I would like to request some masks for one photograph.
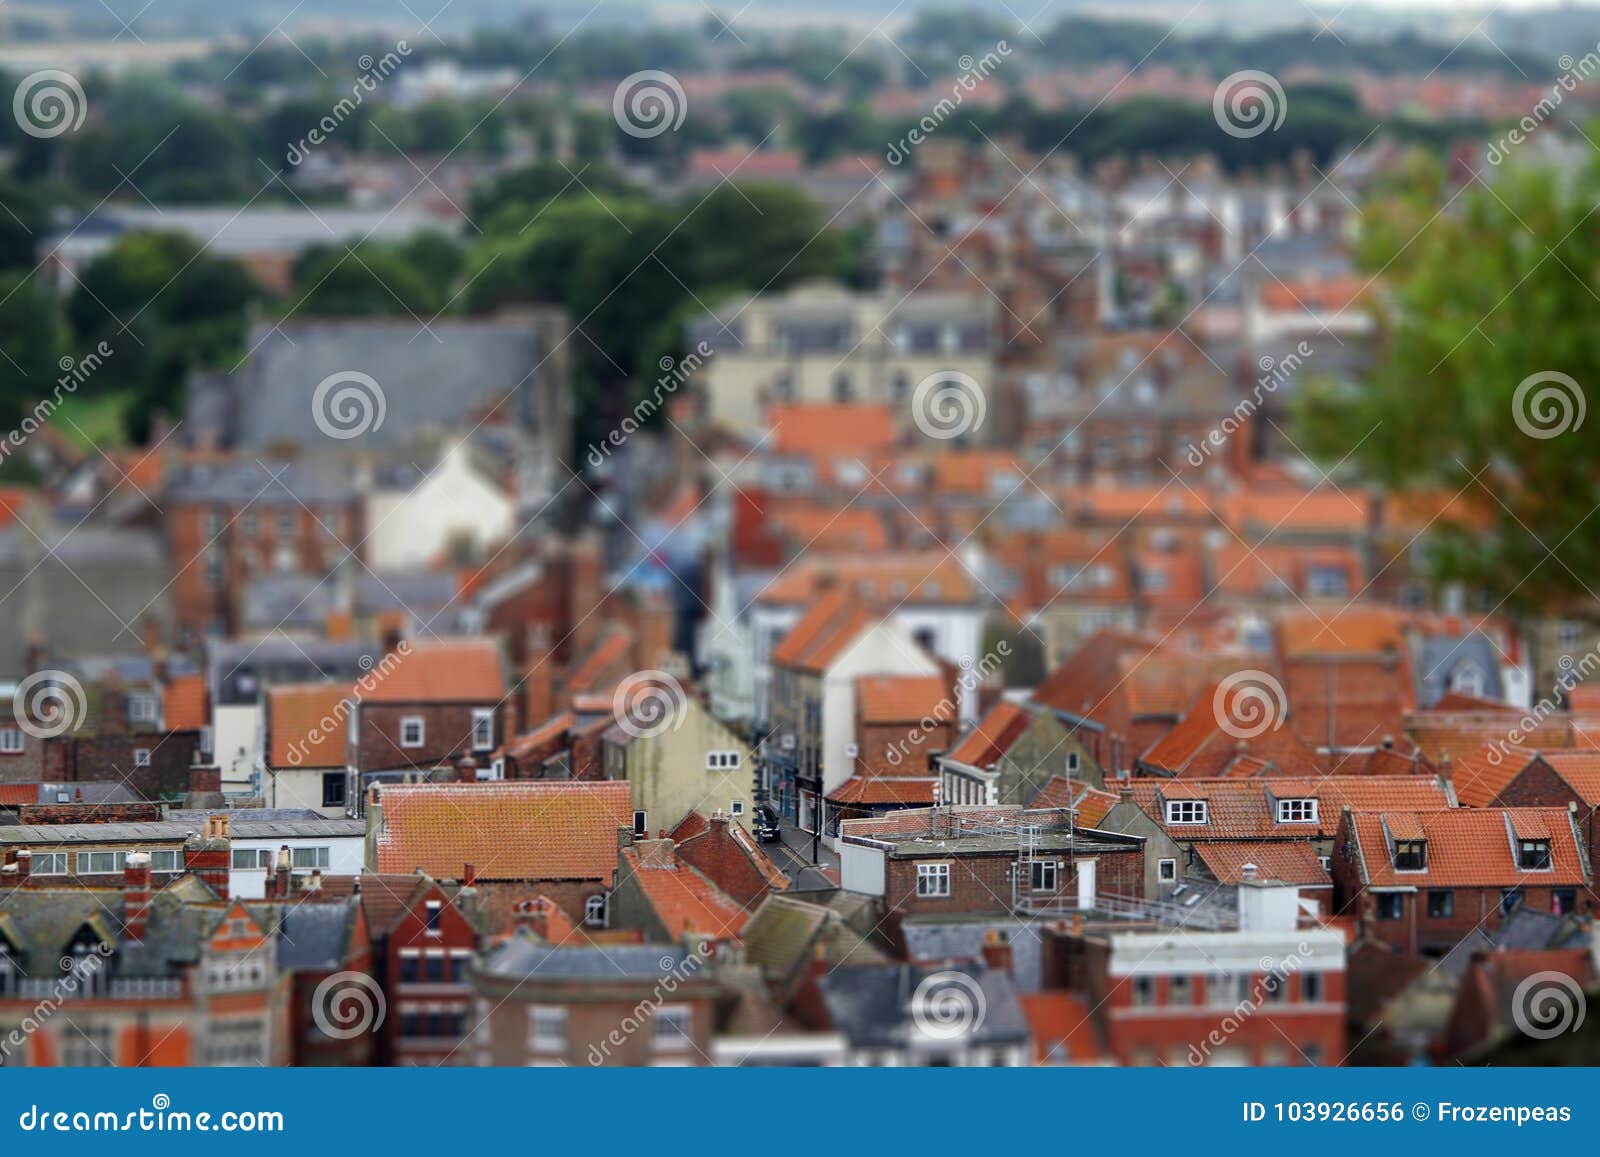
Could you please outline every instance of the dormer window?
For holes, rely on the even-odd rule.
[[[1395,871],[1425,871],[1427,866],[1426,840],[1409,839],[1395,841],[1394,860]]]
[[[1519,840],[1518,845],[1518,867],[1522,870],[1549,870],[1552,865],[1549,840]]]
[[[1318,819],[1318,800],[1314,798],[1296,798],[1277,801],[1277,818],[1279,823],[1315,823]]]
[[[1166,821],[1169,825],[1176,824],[1204,824],[1208,822],[1207,803],[1202,800],[1173,800],[1166,803]]]

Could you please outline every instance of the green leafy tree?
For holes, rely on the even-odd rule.
[[[1510,168],[1497,172],[1493,188],[1468,190],[1444,212],[1423,211],[1438,192],[1438,173],[1418,172],[1408,190],[1392,190],[1373,201],[1362,261],[1381,282],[1385,332],[1380,363],[1359,387],[1324,384],[1303,394],[1296,420],[1307,447],[1330,462],[1348,459],[1364,477],[1389,487],[1454,500],[1433,527],[1428,554],[1440,578],[1464,581],[1514,610],[1535,610],[1587,597],[1600,559],[1600,534],[1590,518],[1600,506],[1600,420],[1584,414],[1600,386],[1600,331],[1592,324],[1600,285],[1600,234],[1589,223],[1600,185],[1593,170],[1576,179]]]

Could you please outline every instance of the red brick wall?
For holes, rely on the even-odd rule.
[[[890,911],[905,915],[978,913],[1010,910],[1012,902],[1011,873],[1018,862],[1014,851],[1000,854],[951,856],[950,895],[942,898],[920,897],[916,894],[917,864],[932,860],[889,859],[886,866],[885,901]],[[1131,847],[1125,852],[1097,853],[1096,892],[1139,898],[1143,896],[1144,867],[1141,848]],[[1076,898],[1077,875],[1070,867],[1059,869],[1054,893],[1035,893],[1027,889],[1027,879],[1021,894],[1039,902],[1053,897]],[[1065,852],[1041,853],[1039,858],[1071,863]]]
[[[160,821],[162,809],[158,802],[125,802],[92,804],[80,803],[23,805],[18,810],[18,823],[23,824],[69,824],[147,822]]]
[[[947,723],[929,731],[923,731],[917,722],[889,724],[858,724],[857,738],[859,752],[856,773],[866,776],[924,776],[930,774],[929,759],[933,753],[949,750],[953,739],[952,727]]]
[[[496,710],[495,744],[504,742],[504,705],[490,701],[479,704],[424,704],[402,705],[364,703],[360,705],[359,741],[352,752],[354,766],[361,770],[408,767],[429,768],[453,762],[459,756],[473,754],[483,763],[490,757],[488,752],[472,753],[473,711],[477,706]],[[423,744],[419,747],[403,747],[400,742],[402,718],[420,715],[424,722]]]

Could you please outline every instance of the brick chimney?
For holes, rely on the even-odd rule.
[[[268,873],[268,898],[282,899],[288,897],[292,872],[292,861],[289,846],[285,844],[280,846],[276,856],[275,871]]]
[[[20,887],[27,884],[31,876],[31,864],[32,852],[24,847],[16,852],[14,863],[16,871],[15,884]]]
[[[990,968],[1004,972],[1009,975],[1013,973],[1014,959],[1013,947],[1002,930],[991,929],[986,932],[982,952],[983,959]]]
[[[468,887],[475,886],[477,878],[477,869],[475,864],[471,863],[465,863],[463,868],[462,881],[462,885]]]
[[[477,783],[477,763],[474,757],[469,754],[458,758],[456,765],[456,778],[459,783]]]
[[[208,817],[206,835],[192,835],[186,840],[184,850],[184,870],[200,878],[221,900],[227,900],[230,894],[229,883],[231,853],[229,840],[226,835],[217,835],[218,831],[226,831],[225,817]],[[220,825],[215,821],[224,820]]]
[[[123,889],[123,909],[125,934],[130,941],[140,942],[144,939],[147,929],[151,897],[151,860],[149,854],[142,852],[133,852],[128,854],[125,861]]]

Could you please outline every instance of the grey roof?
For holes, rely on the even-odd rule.
[[[1500,657],[1492,641],[1479,631],[1460,637],[1427,637],[1419,639],[1415,645],[1416,692],[1419,707],[1430,707],[1449,691],[1456,673],[1470,667],[1476,669],[1481,680],[1479,695],[1485,699],[1500,700],[1504,694],[1500,673]]]
[[[353,501],[357,495],[354,477],[349,470],[340,470],[329,464],[246,459],[225,464],[196,463],[174,468],[168,475],[166,487],[169,498],[177,502],[216,503],[234,507],[295,507]]]
[[[0,829],[0,843],[6,846],[33,845],[44,847],[75,844],[89,845],[115,843],[176,843],[203,828],[199,817],[214,813],[191,812],[178,814],[197,818],[158,821],[40,825],[17,825]],[[330,819],[313,812],[315,819],[231,820],[230,835],[235,840],[287,838],[324,838],[357,837],[365,835],[365,822],[357,819]]]
[[[333,450],[341,445],[317,424],[329,422],[326,403],[320,416],[312,401],[320,384],[332,378],[362,373],[376,382],[381,393],[382,421],[369,423],[359,439],[363,449],[410,446],[428,433],[472,424],[468,416],[508,398],[505,415],[522,425],[535,426],[539,414],[535,384],[554,375],[559,360],[547,361],[564,325],[552,311],[490,319],[434,321],[424,331],[411,319],[316,320],[257,326],[246,345],[253,353],[233,382],[236,419],[231,441],[242,448],[261,448],[280,443]]]
[[[253,642],[213,640],[207,642],[207,681],[215,703],[222,706],[255,704],[264,688],[281,684],[330,681],[352,682],[366,672],[381,657],[381,649],[369,643],[271,637]]]
[[[973,1045],[1019,1044],[1029,1040],[1029,1029],[1010,975],[974,962],[947,962],[936,965],[900,964],[842,967],[827,974],[818,982],[831,1020],[855,1048],[955,1048]],[[959,1022],[970,1026],[964,1034],[947,1036],[922,1030],[923,1022],[945,1029],[953,1023],[939,1012],[947,999],[959,1015]]]
[[[687,952],[681,947],[657,945],[625,945],[594,947],[563,947],[556,949],[533,935],[524,934],[514,936],[491,949],[483,958],[479,971],[489,976],[520,980],[530,979],[657,980],[672,974],[687,958]]]
[[[313,629],[323,626],[338,607],[338,590],[326,576],[302,573],[257,575],[247,584],[242,596],[241,618],[244,627],[272,629]]]
[[[280,968],[305,971],[335,970],[343,960],[349,937],[351,921],[360,904],[359,897],[352,896],[337,902],[300,903],[290,906],[283,912],[277,950],[277,962]]]
[[[352,586],[355,614],[368,616],[387,610],[402,610],[428,620],[453,604],[458,592],[457,579],[452,571],[373,572],[363,569],[353,576]]]
[[[0,531],[0,592],[5,592],[4,615],[0,615],[0,675],[26,675],[30,638],[42,642],[53,657],[145,652],[141,623],[150,620],[164,631],[171,618],[169,592],[172,566],[161,532],[83,524],[73,527],[48,522],[33,528],[15,527]]]
[[[1021,992],[1036,992],[1042,987],[1041,970],[1042,944],[1038,921],[1001,919],[987,922],[961,921],[942,921],[937,917],[911,917],[902,924],[907,954],[913,960],[930,961],[980,958],[987,934],[992,930],[1003,931],[1011,949],[1013,962],[1012,977]]]

